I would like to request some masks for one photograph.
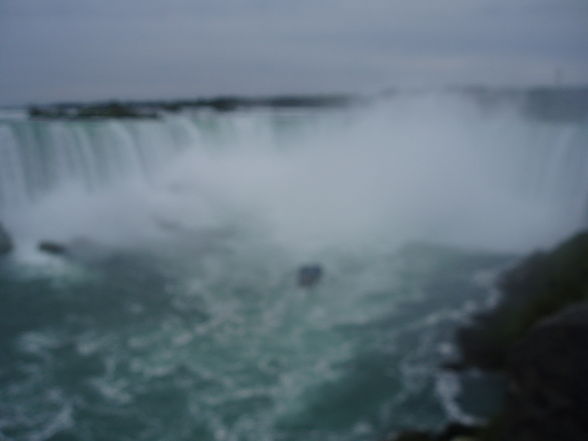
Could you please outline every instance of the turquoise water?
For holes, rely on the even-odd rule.
[[[14,252],[0,260],[0,440],[29,441],[380,441],[401,428],[435,428],[449,419],[467,420],[487,413],[493,399],[481,383],[473,397],[460,396],[459,382],[439,369],[439,364],[453,356],[452,333],[470,313],[494,300],[493,275],[516,257],[557,240],[584,225],[588,183],[587,126],[583,120],[537,120],[520,113],[513,104],[488,110],[461,96],[446,94],[409,95],[336,110],[197,112],[165,115],[161,120],[34,121],[21,118],[0,120],[0,221],[16,243]],[[299,266],[317,261],[326,274],[316,287],[304,291],[295,285]],[[65,244],[68,256],[45,255],[36,248],[43,239]]]
[[[377,440],[402,427],[436,427],[447,419],[438,390],[437,366],[445,357],[452,330],[472,305],[485,303],[488,292],[474,277],[505,262],[505,258],[426,247],[413,247],[398,253],[374,255],[323,255],[326,277],[314,290],[302,290],[295,285],[296,262],[278,248],[233,237],[221,240],[208,250],[181,249],[181,260],[147,248],[124,254],[103,256],[90,266],[49,260],[32,268],[14,262],[3,265],[1,276],[2,367],[0,373],[0,431],[6,440]]]

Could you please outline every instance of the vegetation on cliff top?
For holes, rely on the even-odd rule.
[[[233,96],[225,96],[209,98],[178,100],[144,101],[132,101],[122,102],[118,101],[89,103],[64,103],[40,106],[29,106],[28,115],[33,118],[60,119],[131,118],[158,118],[162,112],[175,112],[187,109],[209,109],[221,112],[231,111],[246,108],[257,108],[261,107],[276,108],[322,108],[343,106],[351,103],[353,98],[343,95],[302,95],[300,96],[281,96],[254,98]]]

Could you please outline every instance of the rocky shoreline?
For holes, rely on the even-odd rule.
[[[504,274],[498,282],[502,297],[493,309],[477,314],[468,325],[457,330],[456,341],[462,357],[449,363],[444,368],[458,370],[477,369],[502,375],[508,385],[503,409],[484,425],[472,427],[452,423],[439,433],[407,431],[396,436],[392,441],[584,441],[588,439],[588,307],[588,232],[576,235],[549,252],[538,252],[530,256]]]

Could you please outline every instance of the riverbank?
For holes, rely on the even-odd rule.
[[[442,433],[406,432],[396,436],[395,441],[554,441],[580,441],[588,439],[588,423],[585,418],[588,407],[588,355],[586,351],[588,343],[588,234],[584,232],[575,236],[548,252],[536,252],[505,273],[499,281],[501,296],[495,307],[474,316],[471,322],[457,331],[456,340],[461,355],[460,359],[446,364],[445,369],[465,370],[472,369],[501,374],[508,385],[503,409],[484,425],[473,427],[451,424]]]

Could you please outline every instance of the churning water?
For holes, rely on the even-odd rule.
[[[459,412],[436,367],[451,351],[451,332],[467,312],[491,298],[488,275],[519,253],[550,244],[584,225],[588,182],[587,122],[530,118],[511,103],[485,109],[463,95],[406,95],[342,109],[329,110],[202,112],[169,115],[157,120],[36,121],[14,118],[0,121],[0,220],[15,240],[16,250],[0,264],[0,440],[308,441],[319,440],[377,441],[401,427],[434,427]],[[296,287],[296,268],[307,262],[320,262],[326,273],[320,284],[308,291]],[[42,255],[35,246],[43,239],[68,245],[70,257]]]

